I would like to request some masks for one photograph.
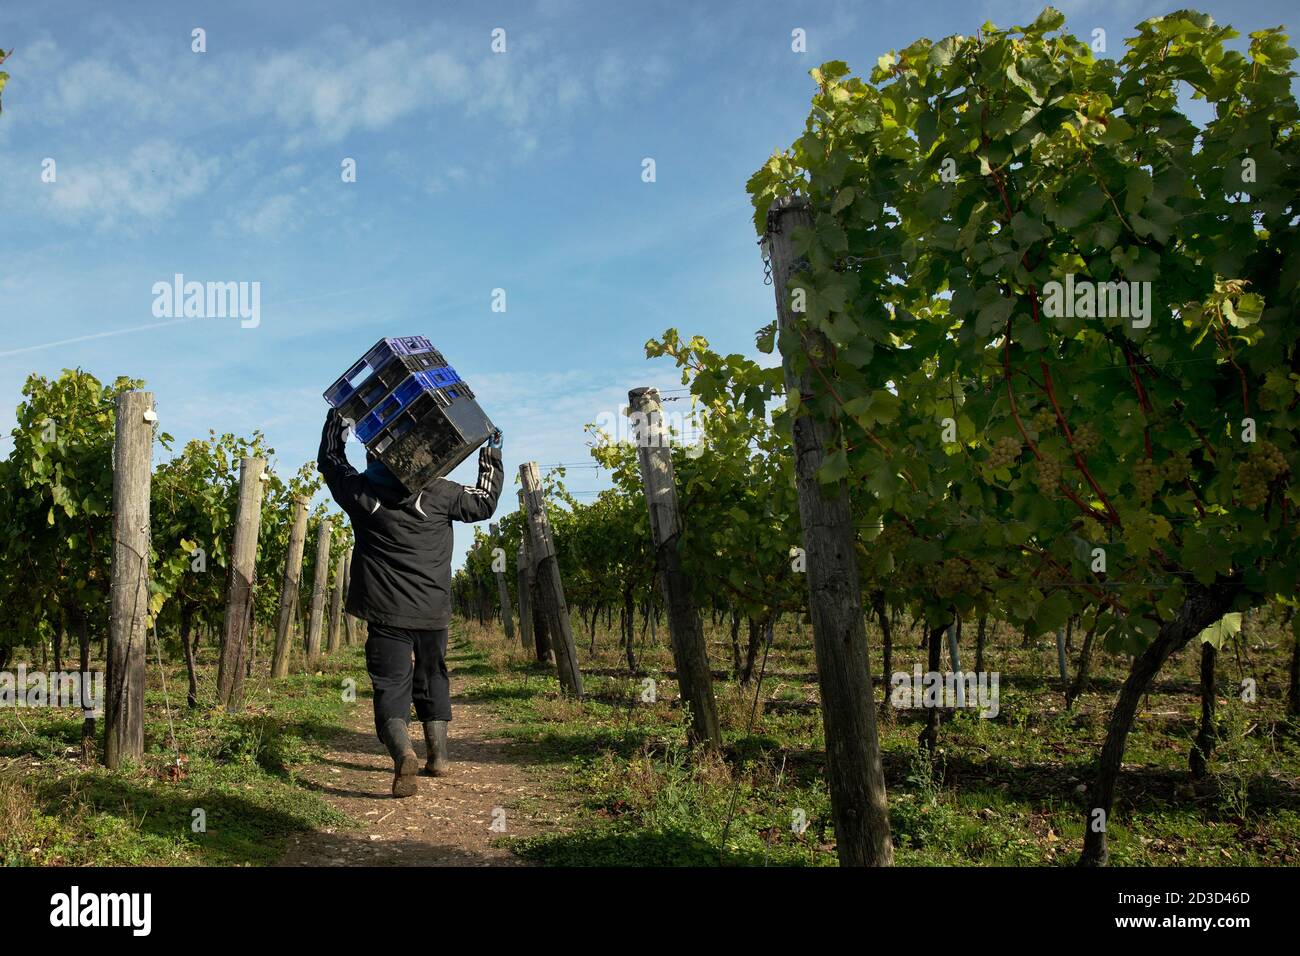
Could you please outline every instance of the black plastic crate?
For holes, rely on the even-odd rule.
[[[363,418],[355,424],[355,432],[359,440],[368,445],[392,422],[400,411],[410,405],[424,391],[459,387],[473,399],[473,394],[450,365],[436,368],[411,373],[399,384]]]
[[[357,437],[409,488],[416,491],[455,468],[495,431],[495,427],[479,407],[474,393],[426,337],[383,338],[326,391],[323,397],[352,423]]]
[[[358,423],[387,397],[414,372],[447,367],[446,358],[423,335],[382,339],[374,346],[324,393],[325,398],[347,420]]]
[[[478,405],[473,392],[463,381],[449,386],[423,389],[393,417],[388,419],[369,447],[409,490],[423,489],[435,479],[446,475],[477,449],[497,429]]]

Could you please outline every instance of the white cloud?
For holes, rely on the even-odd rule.
[[[557,44],[545,32],[511,37],[508,54],[492,54],[485,31],[481,51],[446,45],[447,29],[432,26],[395,37],[363,37],[334,28],[286,48],[224,51],[220,61],[160,43],[133,38],[118,59],[73,58],[51,38],[36,39],[14,65],[23,67],[12,88],[26,87],[26,95],[12,97],[5,118],[102,133],[102,119],[111,117],[122,127],[134,122],[165,123],[191,130],[273,119],[290,149],[309,143],[338,143],[356,132],[386,129],[417,114],[447,109],[496,121],[520,136],[536,136],[541,124],[556,115],[574,112],[592,100],[606,107],[627,91],[655,86],[667,74],[666,60],[659,56],[630,56],[611,49],[589,62],[557,52]]]
[[[225,183],[262,183],[212,216],[219,227],[259,237],[281,234],[323,209],[318,201],[304,201],[301,184],[312,178],[320,158],[301,159],[303,150],[349,143],[359,135],[385,131],[403,138],[388,152],[417,157],[404,174],[415,188],[434,194],[486,181],[500,165],[517,163],[545,148],[568,148],[566,121],[590,111],[620,108],[664,80],[667,61],[650,53],[607,48],[588,58],[567,50],[557,27],[511,33],[508,54],[491,54],[486,29],[478,50],[444,26],[432,24],[413,31],[358,36],[336,27],[270,50],[244,46],[201,55],[159,36],[115,34],[112,59],[95,52],[80,58],[50,35],[30,37],[14,58],[2,135],[6,148],[0,162],[0,203],[14,215],[46,215],[60,221],[128,232],[163,220],[188,200]],[[48,155],[58,162],[58,183],[40,183],[40,161]],[[437,143],[437,157],[419,158],[409,138]],[[456,127],[466,134],[443,142],[438,132]]]
[[[590,423],[612,424],[622,416],[629,388],[651,385],[664,389],[680,389],[680,383],[666,363],[643,363],[608,369],[596,376],[588,369],[566,371],[465,373],[488,414],[505,433],[510,456],[515,462],[533,460],[545,465],[560,462],[591,462],[588,449],[593,439],[583,428]]]
[[[285,128],[298,133],[308,132],[327,142],[338,142],[356,130],[380,130],[419,110],[466,99],[472,86],[467,66],[445,51],[430,50],[420,38],[402,38],[376,43],[364,40],[327,36],[324,42],[276,52],[247,65],[244,108],[256,114],[275,116]]]
[[[36,185],[50,213],[65,220],[92,222],[101,228],[128,228],[130,219],[156,220],[170,212],[175,206],[204,191],[220,167],[219,159],[202,157],[192,150],[160,140],[152,140],[135,147],[124,158],[102,157],[91,159],[66,156],[58,160],[57,182]]]
[[[264,238],[280,236],[294,229],[297,224],[294,218],[297,197],[289,193],[282,193],[260,202],[236,216],[236,225],[244,233]]]

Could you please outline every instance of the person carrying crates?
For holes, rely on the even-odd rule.
[[[446,657],[450,607],[450,587],[454,521],[477,522],[493,516],[503,484],[502,435],[498,428],[480,449],[478,481],[471,487],[440,477],[420,489],[407,489],[377,457],[367,451],[367,470],[358,473],[346,459],[345,448],[349,423],[337,409],[331,408],[324,424],[317,465],[332,495],[351,520],[355,539],[346,612],[367,621],[366,666],[373,686],[375,730],[394,760],[393,797],[407,797],[416,794],[419,765],[407,728],[413,703],[423,727],[427,751],[424,773],[440,777],[448,770],[447,728],[452,715]]]

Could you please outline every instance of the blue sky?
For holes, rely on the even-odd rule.
[[[0,433],[8,434],[25,376],[80,366],[107,380],[121,373],[142,378],[157,395],[161,424],[181,441],[216,431],[265,431],[285,473],[314,457],[325,406],[320,393],[364,350],[384,335],[426,334],[443,350],[505,433],[506,464],[587,461],[584,423],[616,415],[632,386],[681,387],[670,366],[642,358],[644,340],[673,325],[726,351],[753,352],[753,332],[773,315],[772,290],[764,285],[744,184],[752,170],[801,131],[813,87],[807,70],[833,58],[866,72],[880,54],[914,40],[1033,20],[1040,2],[601,3],[564,0],[464,5],[417,2],[138,2],[108,10],[102,2],[6,2],[0,10],[0,48],[14,48],[0,125]],[[190,280],[260,282],[261,322],[255,329],[225,318],[156,325],[152,286],[178,273]],[[1102,26],[1116,55],[1132,24],[1185,2],[1058,2],[1077,36]],[[1295,19],[1289,3],[1255,0],[1249,4],[1200,3],[1200,8],[1245,32]],[[587,495],[605,484],[593,470],[570,470],[568,486]],[[793,29],[806,30],[807,53],[791,52]],[[190,50],[195,27],[206,30],[206,53]],[[505,29],[506,53],[491,52],[493,29]],[[357,182],[342,182],[343,159],[356,160]],[[655,159],[656,182],[642,182],[642,160]],[[41,181],[44,159],[56,160],[57,181]],[[506,291],[506,312],[491,311],[496,288]],[[472,458],[453,477],[473,481]],[[472,536],[460,531],[457,561]],[[508,484],[502,509],[516,504]]]

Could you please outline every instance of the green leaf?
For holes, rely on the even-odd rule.
[[[1246,328],[1257,324],[1262,316],[1264,307],[1264,301],[1261,295],[1253,293],[1244,293],[1238,297],[1235,307],[1231,299],[1224,302],[1224,316],[1233,327],[1240,328]]]
[[[818,480],[824,484],[833,484],[846,478],[849,473],[847,454],[843,449],[837,449],[827,455],[818,473]]]
[[[1049,6],[1044,8],[1031,26],[1030,32],[1039,34],[1043,34],[1060,28],[1065,22],[1065,15],[1054,7]]]
[[[1107,120],[1104,134],[1100,141],[1108,145],[1118,143],[1131,138],[1134,132],[1133,128],[1124,118],[1117,116],[1109,116]]]
[[[939,70],[951,63],[958,47],[958,41],[956,36],[950,36],[943,39],[931,47],[927,62],[931,70]]]
[[[1014,303],[1009,299],[1000,296],[982,308],[977,315],[975,325],[975,332],[982,337],[988,337],[996,331],[1001,331],[1014,310]]]
[[[880,498],[888,500],[898,489],[902,483],[900,478],[892,468],[883,464],[871,471],[867,481],[868,488]]]
[[[1030,217],[1022,210],[1016,213],[1011,222],[1012,233],[1017,243],[1022,247],[1031,245],[1036,242],[1051,236],[1053,231],[1040,219]]]
[[[1064,626],[1073,613],[1073,606],[1067,593],[1057,590],[1040,604],[1034,616],[1034,620],[1040,633],[1054,630],[1059,627]]]
[[[1199,634],[1197,640],[1203,643],[1209,643],[1217,649],[1221,649],[1225,642],[1240,631],[1242,624],[1242,614],[1233,612],[1227,614],[1217,622],[1208,627]]]
[[[881,390],[873,393],[869,414],[874,423],[890,423],[897,419],[901,406],[901,400],[899,396],[886,390]]]
[[[841,212],[853,202],[856,196],[856,190],[852,187],[846,187],[838,191],[831,205],[831,214],[837,214]]]

